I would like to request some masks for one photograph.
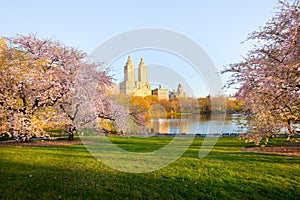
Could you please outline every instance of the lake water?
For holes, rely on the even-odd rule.
[[[201,115],[185,115],[180,118],[172,119],[152,119],[151,122],[152,131],[155,133],[168,134],[213,134],[217,133],[226,134],[237,133],[240,131],[245,132],[246,128],[238,121],[242,119],[240,114],[203,114]]]

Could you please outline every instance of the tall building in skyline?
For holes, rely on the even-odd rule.
[[[124,81],[120,83],[120,93],[123,93],[127,95],[140,96],[144,97],[145,96],[151,95],[151,87],[148,81],[148,71],[147,67],[144,62],[143,58],[142,57],[138,67],[138,81],[136,81],[136,69],[134,64],[130,56],[128,56],[128,59],[125,66],[124,67]]]
[[[182,86],[180,82],[178,85],[177,91],[177,95],[176,93],[178,99],[179,98],[187,98],[187,95],[185,91],[184,90],[183,86]]]
[[[183,99],[189,98],[188,97],[188,96],[186,92],[184,90],[183,85],[182,87],[181,83],[179,83],[177,89],[177,91],[173,90],[173,92],[170,92],[169,99],[171,100],[176,99],[180,99],[178,98]]]
[[[151,91],[151,86],[149,83],[148,74],[148,70],[147,66],[146,66],[143,58],[141,58],[137,71],[138,76],[136,80],[136,68],[132,60],[130,54],[124,67],[124,81],[122,81],[119,85],[119,90],[120,92],[129,96],[140,96],[144,97],[150,95],[156,95],[161,100],[166,100],[178,98],[187,98],[187,94],[184,90],[182,85],[179,82],[178,86],[177,91],[176,93],[175,91],[170,93],[169,90],[161,87],[155,89]]]
[[[128,56],[128,59],[124,67],[124,81],[120,83],[119,88],[120,86],[120,92],[123,93],[128,94],[126,95],[133,93],[136,87],[135,69],[134,62],[133,64],[132,60],[130,56]]]
[[[142,57],[138,67],[138,81],[142,83],[148,83],[148,70],[144,62],[144,60]]]

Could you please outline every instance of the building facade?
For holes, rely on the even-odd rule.
[[[184,90],[182,85],[180,83],[178,84],[177,93],[177,98],[187,98],[187,94]]]
[[[153,90],[152,91],[152,95],[156,95],[157,96],[159,100],[167,100],[168,102],[169,98],[169,90],[161,87],[162,86],[158,86],[160,87]]]
[[[136,80],[136,69],[134,64],[130,56],[128,56],[128,59],[125,66],[124,67],[124,81],[119,84],[120,92],[130,96],[140,96],[144,97],[150,95],[151,95],[151,87],[148,81],[148,71],[147,67],[144,62],[143,58],[142,57],[138,67],[138,80]]]
[[[170,100],[177,99],[182,98],[180,99],[184,99],[188,98],[188,96],[186,92],[185,92],[183,87],[179,82],[178,86],[177,91],[173,90],[173,92],[170,92],[169,97]]]
[[[144,62],[144,58],[141,58],[137,71],[135,66],[130,56],[129,55],[126,63],[124,67],[124,81],[122,81],[119,85],[119,90],[120,92],[129,96],[140,96],[144,97],[152,94],[157,96],[159,100],[166,100],[182,98],[187,98],[187,94],[184,90],[182,85],[179,83],[176,93],[175,91],[170,93],[168,89],[163,88],[160,86],[157,88],[151,91],[151,85],[149,84],[148,75],[148,69]],[[136,77],[136,71],[137,73],[137,80]]]

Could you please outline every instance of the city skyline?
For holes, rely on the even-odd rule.
[[[138,67],[136,67],[130,55],[128,55],[127,60],[123,68],[123,79],[119,79],[117,80],[119,88],[118,87],[119,92],[129,96],[141,96],[143,97],[151,95],[157,95],[160,100],[162,99],[166,100],[178,98],[187,98],[188,94],[184,90],[184,88],[180,82],[178,83],[177,92],[174,88],[170,90],[159,85],[158,86],[149,84],[148,68],[144,61],[143,57],[141,57],[139,62]]]
[[[276,0],[262,1],[257,0],[251,1],[223,0],[219,1],[215,0],[209,1],[192,1],[188,2],[180,1],[156,1],[139,3],[139,1],[124,2],[116,1],[87,1],[83,2],[59,1],[44,2],[28,1],[17,1],[3,1],[0,8],[0,15],[2,19],[5,19],[1,25],[0,37],[11,36],[18,34],[22,34],[37,33],[40,37],[61,40],[67,45],[73,46],[90,53],[100,44],[115,35],[131,30],[148,27],[154,27],[172,30],[187,36],[196,42],[204,49],[215,64],[218,70],[222,70],[225,65],[240,61],[251,47],[252,43],[241,44],[251,32],[257,30],[273,17],[274,8],[278,5]],[[153,55],[140,52],[147,61],[149,65],[153,64],[160,64],[165,65],[166,56],[164,54],[158,55]],[[175,68],[180,71],[183,65],[178,64],[178,59],[170,56],[167,65]],[[224,84],[229,75],[221,75]],[[55,16],[50,8],[56,5],[55,9]],[[204,91],[199,95],[204,96],[208,92]],[[135,58],[132,52],[128,52]],[[188,80],[194,80],[190,76]]]

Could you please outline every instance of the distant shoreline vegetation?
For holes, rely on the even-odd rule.
[[[218,96],[220,97],[214,97],[208,96],[204,98],[178,98],[166,100],[167,99],[159,99],[159,97],[155,95],[148,95],[144,97],[140,96],[131,96],[121,93],[117,94],[111,94],[111,98],[117,103],[129,109],[129,113],[133,113],[138,116],[141,121],[143,121],[143,125],[140,127],[148,127],[153,119],[172,119],[181,118],[185,116],[194,115],[205,115],[209,116],[212,114],[237,114],[241,113],[243,102],[230,97]],[[115,128],[110,122],[106,120],[100,122],[100,126],[109,133],[116,132]],[[135,127],[136,131],[132,130],[129,132],[138,132],[139,127]],[[135,122],[133,117],[132,119],[134,123]]]
[[[207,114],[218,113],[237,114],[241,113],[243,106],[243,102],[234,98],[228,97],[217,97],[212,99],[211,95],[204,98],[181,98],[169,100],[159,100],[157,96],[153,95],[145,96],[144,99],[149,108],[152,109],[152,112],[165,112],[167,116],[175,115],[196,114]],[[134,96],[130,98],[135,98]]]
[[[231,97],[214,97],[208,96],[204,98],[179,98],[166,100],[164,99],[160,99],[155,95],[149,95],[144,97],[138,96],[132,96],[130,97],[124,94],[117,94],[119,95],[114,95],[113,99],[124,105],[128,103],[129,109],[133,108],[138,110],[140,114],[146,118],[171,118],[180,116],[184,115],[197,114],[213,114],[217,113],[236,114],[240,114],[243,106],[243,102]]]

